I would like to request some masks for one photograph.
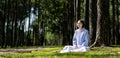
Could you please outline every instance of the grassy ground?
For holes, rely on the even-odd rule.
[[[120,47],[97,47],[93,48],[89,51],[85,52],[76,52],[72,53],[74,52],[70,53],[72,52],[68,53],[66,53],[62,54],[58,52],[64,47],[50,47],[48,48],[44,48],[36,50],[33,50],[29,52],[15,53],[17,52],[13,53],[10,53],[2,54],[1,53],[0,58],[120,58]]]

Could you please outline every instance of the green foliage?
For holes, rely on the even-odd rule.
[[[61,22],[59,22],[65,19],[63,19],[64,15],[64,14],[66,10],[64,6],[65,1],[63,0],[56,0],[54,1],[50,0],[44,1],[46,0],[42,0],[41,3],[41,8],[40,6],[41,11],[42,21],[44,21],[45,26],[47,26],[47,31],[49,31],[53,33],[58,33],[61,26],[60,27]]]
[[[45,38],[47,42],[46,43],[46,44],[51,45],[57,45],[54,43],[58,42],[56,41],[58,37],[58,35],[61,31],[62,23],[65,19],[64,19],[67,8],[65,8],[65,5],[66,1],[64,0],[54,0],[56,1],[48,0],[41,0],[39,10],[40,8],[39,12],[40,11],[39,15],[39,19],[38,19],[40,22],[40,28],[41,27],[44,27],[45,33]],[[41,26],[42,24],[44,25],[42,26]],[[42,21],[43,23],[41,23]],[[53,34],[50,34],[51,33]]]
[[[45,38],[47,42],[46,45],[57,45],[58,43],[56,42],[58,42],[57,38],[58,40],[58,35],[55,34],[51,32],[47,32]]]
[[[45,32],[45,34],[43,31],[42,36],[44,37],[45,35],[45,41],[47,41],[46,44],[51,45],[57,45],[57,44],[59,40],[57,39],[61,39],[61,42],[64,41],[67,43],[66,41],[69,41],[65,39],[69,39],[71,40],[73,33],[71,33],[75,30],[73,30],[74,26],[74,22],[75,20],[73,19],[74,11],[74,2],[66,0],[0,0],[0,45],[14,45],[28,45],[26,44],[32,45],[33,43],[34,42],[39,43],[43,43],[44,39],[39,40],[41,36],[40,33],[40,28],[43,28]],[[32,23],[32,25],[27,28],[29,29],[33,29],[25,32],[24,33],[25,25],[25,19],[26,17],[30,17],[31,9],[32,8],[34,8],[35,9],[31,12],[34,14],[39,17]],[[85,6],[84,0],[81,0],[80,13],[81,18],[84,18]],[[110,17],[112,17],[112,6],[110,3]],[[112,23],[110,23],[110,26],[112,26]],[[110,0],[111,3],[112,0]],[[20,44],[15,44],[18,43]],[[119,9],[120,11],[120,8]],[[31,42],[28,42],[29,41]]]

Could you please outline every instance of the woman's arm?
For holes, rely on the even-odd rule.
[[[89,39],[88,31],[85,31],[84,37],[84,41],[82,45],[83,46],[88,46],[88,37]]]
[[[76,30],[73,36],[73,46],[77,46],[76,34]]]

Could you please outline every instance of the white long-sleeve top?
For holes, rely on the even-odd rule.
[[[75,32],[73,38],[73,46],[81,47],[85,46],[86,48],[88,45],[88,40],[89,36],[88,33],[88,29],[87,31],[84,27],[83,29],[80,30],[80,29],[75,30]]]

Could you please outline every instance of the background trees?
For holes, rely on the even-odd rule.
[[[72,37],[76,28],[75,23],[78,19],[80,19],[84,20],[86,25],[84,26],[89,30],[90,38],[90,45],[94,44],[92,43],[95,43],[100,46],[103,45],[110,46],[114,45],[118,45],[120,44],[119,40],[120,30],[119,26],[120,28],[119,9],[120,1],[118,0],[72,0],[54,0],[56,1],[50,0],[19,0],[21,1],[15,0],[1,0],[0,3],[0,44],[2,48],[10,47],[27,46],[37,46],[56,45],[61,45],[72,44]]]

